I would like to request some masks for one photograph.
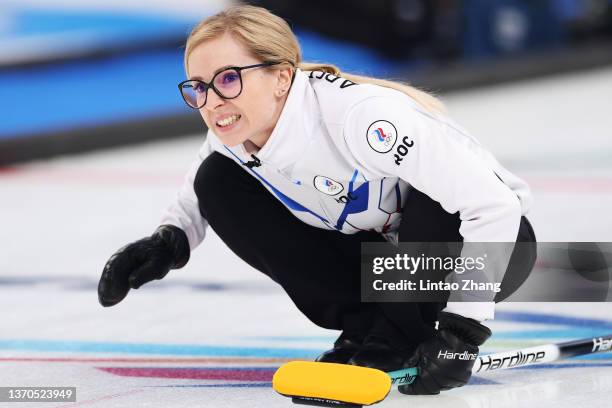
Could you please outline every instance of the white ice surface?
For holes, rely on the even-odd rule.
[[[291,407],[290,400],[275,394],[270,387],[233,388],[229,385],[250,383],[236,379],[217,380],[121,376],[104,371],[99,367],[174,368],[277,366],[284,357],[311,357],[329,346],[337,333],[316,327],[303,317],[278,286],[236,258],[212,231],[184,269],[172,272],[166,279],[136,290],[114,308],[102,308],[97,302],[96,283],[106,259],[119,247],[152,232],[163,209],[171,200],[203,137],[199,136],[26,164],[0,173],[0,386],[77,385],[77,404],[45,403],[26,406],[173,407]],[[452,94],[445,98],[454,117],[491,149],[511,169],[531,182],[536,202],[529,216],[540,241],[612,241],[612,116],[608,115],[612,88],[612,69],[607,69]],[[496,383],[479,383],[431,397],[409,397],[393,392],[379,407],[569,407],[609,407],[612,394],[612,359],[608,358],[571,360],[578,366],[498,372],[482,378]],[[528,321],[501,319],[490,323],[495,335],[484,349],[491,351],[568,339],[585,334],[612,330],[612,307],[608,304],[515,304],[500,305],[498,311],[527,313]],[[195,387],[213,384],[224,385],[218,388]],[[558,319],[577,318],[573,323]]]

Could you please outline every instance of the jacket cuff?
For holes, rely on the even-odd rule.
[[[494,302],[448,302],[443,311],[460,315],[481,322],[488,320],[492,320],[494,318],[495,304]]]

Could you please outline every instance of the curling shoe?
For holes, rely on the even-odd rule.
[[[347,364],[360,366],[378,369],[387,372],[398,370],[402,368],[404,361],[414,353],[416,346],[410,346],[403,348],[394,347],[389,340],[375,335],[369,335],[364,341],[362,346],[347,362]]]
[[[333,348],[323,353],[317,357],[315,361],[320,362],[346,364],[361,347],[365,336],[358,334],[352,334],[343,332],[335,342]]]

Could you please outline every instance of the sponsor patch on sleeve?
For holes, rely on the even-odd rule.
[[[396,143],[398,136],[396,128],[391,122],[384,120],[377,120],[370,125],[367,131],[366,137],[369,145],[374,151],[381,153],[386,153],[392,150]]]

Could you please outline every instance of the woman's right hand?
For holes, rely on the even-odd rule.
[[[180,228],[170,225],[162,225],[149,237],[134,242],[118,250],[107,262],[103,270],[98,287],[98,296],[100,304],[106,307],[115,305],[126,297],[130,289],[137,289],[147,282],[164,278],[171,269],[178,269],[185,265],[189,259],[190,253],[189,243],[185,232]]]

